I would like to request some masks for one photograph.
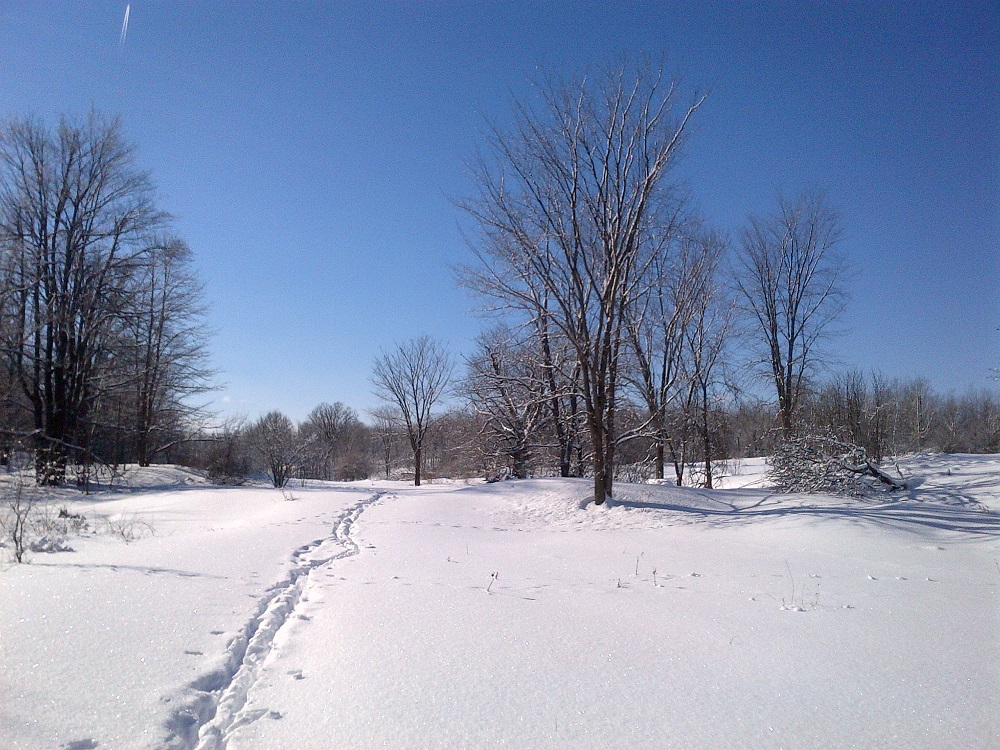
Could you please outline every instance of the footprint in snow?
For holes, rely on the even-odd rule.
[[[78,740],[68,742],[60,746],[60,750],[93,750],[98,747],[98,743],[90,737],[86,739]]]
[[[302,670],[291,670],[286,673],[292,677],[296,680],[301,680],[305,679],[302,673]]]
[[[194,650],[185,650],[183,653],[187,655],[200,656],[204,655],[203,652]]]
[[[275,710],[270,710],[267,714],[267,718],[274,720],[277,720],[283,718],[283,715],[279,711]]]
[[[220,635],[224,634],[224,631],[220,630],[214,630],[210,631],[210,634],[215,635]]]

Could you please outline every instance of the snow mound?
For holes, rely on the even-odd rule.
[[[459,489],[449,495],[448,502],[487,511],[498,528],[581,530],[620,529],[656,529],[681,525],[705,523],[715,525],[774,519],[805,518],[815,520],[838,518],[879,526],[907,529],[928,528],[992,536],[1000,533],[1000,456],[975,456],[921,454],[885,464],[905,476],[911,488],[904,492],[881,494],[876,501],[829,495],[781,494],[758,488],[710,490],[661,484],[615,484],[614,496],[601,506],[594,506],[592,480],[555,478],[514,480]],[[758,475],[759,461],[750,466],[750,477]]]
[[[115,481],[115,485],[135,490],[156,491],[188,486],[208,486],[212,484],[208,479],[194,470],[183,466],[168,464],[162,464],[145,467],[134,465],[127,466]]]
[[[125,750],[255,750],[259,748],[482,747],[588,748],[987,747],[997,737],[1000,666],[984,656],[998,643],[997,565],[1000,538],[1000,456],[920,455],[898,461],[913,489],[877,503],[820,495],[782,495],[757,486],[713,490],[619,483],[610,502],[594,507],[591,479],[541,479],[470,485],[451,482],[416,488],[393,482],[295,484],[293,503],[273,487],[218,488],[180,467],[130,468],[129,485],[85,496],[74,487],[40,490],[52,523],[78,527],[74,533],[47,531],[49,548],[72,543],[74,554],[33,556],[30,565],[0,564],[0,696],[0,744],[5,749],[116,747]]]
[[[550,479],[516,480],[460,490],[455,493],[454,502],[461,502],[470,499],[485,505],[494,505],[498,523],[524,528],[575,528],[592,530],[614,528],[656,528],[677,520],[677,512],[726,512],[732,510],[732,506],[701,490],[660,485],[643,485],[615,484],[615,495],[600,507],[593,504],[593,481],[588,479]]]

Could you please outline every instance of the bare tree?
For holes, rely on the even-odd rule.
[[[134,303],[124,316],[125,326],[118,367],[111,371],[111,379],[126,378],[125,390],[133,406],[132,428],[135,444],[135,459],[140,466],[148,466],[152,457],[187,437],[187,428],[204,417],[204,410],[190,399],[209,390],[213,373],[207,364],[208,354],[201,285],[191,270],[191,254],[186,244],[174,236],[154,241],[135,279]]]
[[[422,456],[422,461],[425,471],[432,470],[435,476],[455,478],[467,478],[473,476],[484,476],[480,437],[481,418],[474,411],[460,407],[450,407],[435,417],[433,427],[428,434]]]
[[[675,202],[665,178],[684,139],[687,122],[704,99],[676,111],[676,83],[664,81],[659,73],[631,75],[620,68],[599,78],[541,87],[544,106],[537,112],[522,104],[516,106],[517,127],[511,136],[493,132],[493,162],[482,161],[478,175],[479,197],[464,206],[478,224],[482,235],[474,248],[480,266],[462,271],[464,283],[510,312],[516,312],[557,329],[573,349],[579,374],[580,394],[592,447],[595,503],[600,504],[611,494],[618,434],[615,419],[626,312],[641,295],[647,266],[664,223],[664,206]]]
[[[541,383],[546,401],[548,412],[547,426],[551,429],[558,453],[559,475],[563,477],[583,476],[583,455],[584,429],[580,393],[580,370],[573,349],[559,332],[550,325],[547,302],[538,309],[539,314],[531,323],[527,346],[536,348],[543,376]]]
[[[300,465],[303,453],[303,443],[299,439],[295,427],[289,418],[279,411],[271,411],[252,424],[246,431],[246,441],[251,450],[263,464],[276,488],[284,487]]]
[[[309,475],[322,479],[333,479],[350,480],[357,479],[363,464],[360,454],[361,445],[367,442],[366,427],[360,420],[356,411],[340,402],[322,403],[313,409],[299,428],[303,438],[310,440],[307,454]]]
[[[828,493],[862,496],[870,492],[875,484],[891,491],[906,489],[907,485],[901,478],[892,477],[869,457],[866,450],[832,428],[826,427],[814,432],[789,435],[779,443],[774,453],[769,459],[768,477],[774,489],[784,492]]]
[[[13,544],[15,562],[20,563],[25,562],[24,556],[31,542],[29,533],[35,506],[39,498],[35,493],[25,488],[22,478],[19,474],[13,486],[5,488],[0,503],[0,533]]]
[[[855,370],[837,374],[807,399],[805,411],[813,430],[831,427],[841,431],[854,443],[864,448],[871,459],[876,463],[881,463],[889,447],[893,422],[899,411],[898,387],[894,387],[884,376],[874,371],[867,379],[861,371]]]
[[[205,451],[203,466],[206,470],[209,479],[213,482],[224,485],[243,485],[251,471],[251,462],[247,441],[248,433],[245,417],[237,416],[229,419],[211,434],[209,440],[204,441]]]
[[[54,134],[34,120],[10,122],[0,129],[0,257],[3,279],[0,301],[5,322],[0,350],[32,410],[36,443],[36,480],[42,484],[57,484],[64,479],[68,452],[85,438],[83,428],[96,399],[98,374],[107,362],[122,310],[129,305],[131,280],[149,249],[148,238],[167,218],[152,205],[153,188],[147,173],[137,170],[131,146],[124,140],[118,120],[106,120],[92,113],[82,124],[63,119]]]
[[[413,454],[416,487],[421,484],[422,451],[428,431],[433,423],[433,411],[442,399],[449,385],[454,368],[454,361],[446,349],[425,335],[402,344],[392,353],[383,352],[374,362],[372,376],[373,392],[377,397],[398,408]]]
[[[686,369],[690,392],[694,394],[693,404],[697,411],[692,416],[700,438],[704,469],[704,486],[711,489],[713,485],[713,433],[712,416],[721,391],[725,391],[725,384],[720,372],[733,318],[732,303],[725,297],[718,270],[724,243],[718,235],[710,234],[702,238],[698,263],[698,282],[691,307],[691,317],[684,329],[684,348],[683,365]]]
[[[373,409],[368,412],[372,420],[373,442],[373,448],[376,453],[383,468],[386,480],[390,478],[399,437],[399,426],[402,421],[398,410],[387,404]]]
[[[514,340],[512,331],[501,326],[484,333],[479,339],[477,353],[467,360],[467,373],[461,389],[471,408],[482,417],[481,437],[489,452],[503,459],[506,468],[516,478],[527,478],[532,453],[539,448],[543,428],[548,424],[550,400],[547,387],[547,375],[543,361],[532,351],[530,345]]]
[[[938,401],[927,380],[923,378],[918,378],[900,386],[897,398],[899,402],[897,422],[896,449],[906,451],[921,451],[925,448],[937,418]]]
[[[808,375],[819,360],[821,340],[843,308],[842,281],[845,263],[834,251],[841,234],[838,215],[828,206],[823,193],[805,193],[793,202],[780,197],[777,213],[764,218],[751,217],[749,225],[743,233],[736,282],[742,305],[749,317],[753,337],[759,346],[761,358],[776,389],[781,427],[786,436],[792,431]]]
[[[684,460],[679,461],[677,445],[686,441],[686,424],[678,423],[676,408],[693,398],[692,384],[685,378],[689,368],[685,368],[686,338],[688,329],[709,287],[705,275],[714,266],[709,263],[709,244],[697,236],[697,228],[690,228],[676,238],[669,235],[655,254],[647,270],[650,282],[636,307],[626,311],[629,340],[629,359],[624,378],[647,408],[649,434],[653,438],[655,478],[664,479],[665,453],[669,444],[676,468],[681,465],[678,480],[682,482]]]

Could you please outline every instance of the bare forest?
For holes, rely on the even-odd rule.
[[[695,199],[672,175],[706,96],[689,93],[658,69],[622,66],[585,79],[547,79],[537,85],[538,99],[515,103],[512,127],[493,129],[474,168],[472,192],[457,207],[470,226],[468,259],[456,276],[482,308],[483,332],[462,357],[429,334],[385,349],[372,365],[370,391],[383,405],[362,413],[338,401],[320,404],[299,424],[275,410],[256,419],[223,417],[207,409],[217,377],[210,369],[206,304],[191,252],[157,202],[152,177],[138,168],[121,123],[93,112],[49,127],[36,119],[11,120],[0,129],[0,462],[32,469],[37,484],[88,483],[97,466],[114,472],[124,464],[181,463],[203,470],[217,483],[241,483],[259,474],[278,487],[314,480],[471,478],[589,477],[597,505],[614,496],[614,482],[655,480],[710,488],[739,458],[840,449],[839,468],[870,465],[872,477],[889,457],[913,451],[1000,452],[1000,400],[993,390],[960,395],[935,393],[927,383],[831,364],[826,346],[848,301],[846,283],[852,260],[843,254],[841,217],[821,190],[774,198],[771,212],[751,217],[733,237],[699,213]],[[806,471],[785,460],[780,471]]]
[[[151,177],[136,167],[133,151],[118,121],[93,113],[79,119],[63,118],[53,130],[33,119],[8,122],[0,131],[0,361],[3,458],[9,462],[14,448],[31,453],[38,484],[62,484],[72,469],[78,482],[87,483],[91,466],[162,461],[204,425],[198,398],[211,385],[202,294],[186,244],[173,233],[171,217],[156,205]]]

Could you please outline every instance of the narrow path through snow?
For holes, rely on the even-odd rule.
[[[360,548],[351,536],[353,524],[363,512],[385,496],[386,492],[376,492],[348,509],[339,519],[332,534],[303,546],[292,553],[293,566],[287,578],[270,588],[261,602],[256,614],[245,626],[242,633],[231,641],[227,648],[229,656],[225,668],[196,680],[192,687],[201,692],[202,700],[194,710],[190,706],[176,713],[168,724],[168,730],[185,741],[185,745],[200,750],[225,750],[232,731],[261,717],[255,712],[244,711],[248,693],[258,679],[261,667],[273,647],[277,633],[293,614],[307,585],[310,573],[318,567],[358,554]],[[338,550],[329,555],[331,546]]]

